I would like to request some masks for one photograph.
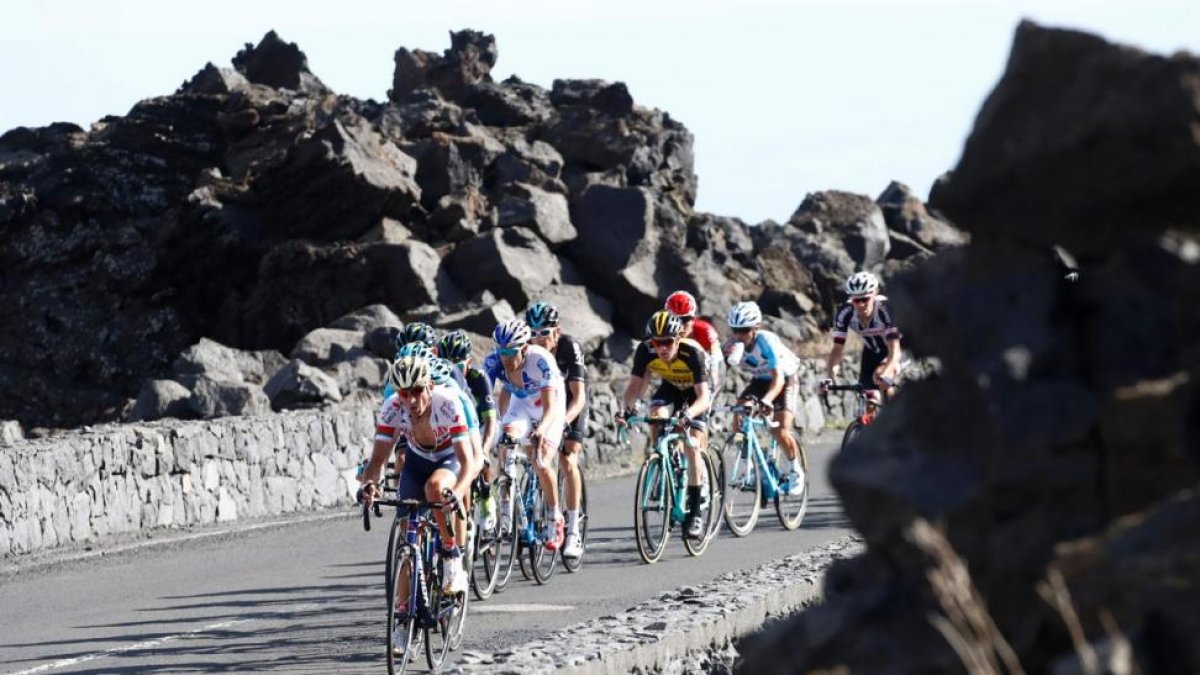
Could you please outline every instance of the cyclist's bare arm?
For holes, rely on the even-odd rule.
[[[585,383],[580,380],[572,380],[566,383],[570,391],[572,399],[571,404],[566,410],[565,421],[568,424],[573,423],[583,409],[585,402]]]
[[[469,437],[464,435],[455,439],[452,445],[461,469],[458,474],[453,488],[460,501],[465,501],[470,484],[478,467],[474,467],[474,453],[471,448]]]
[[[698,417],[704,414],[709,408],[711,404],[711,392],[708,381],[698,382],[693,386],[696,393],[696,400],[686,408],[687,416],[693,418]]]
[[[496,407],[498,416],[502,417],[507,411],[508,406],[511,399],[511,393],[507,387],[501,387],[497,398]]]
[[[827,360],[826,369],[827,377],[832,380],[835,380],[840,370],[840,364],[843,356],[844,348],[844,343],[839,343],[835,342]]]
[[[387,459],[395,444],[395,438],[386,440],[378,439],[374,442],[368,464],[359,478],[362,483],[370,482],[379,483],[383,473],[383,469],[386,465]]]
[[[491,410],[491,414],[487,415],[482,421],[482,447],[485,457],[493,446],[498,432],[498,422],[495,412]]]
[[[540,395],[543,413],[541,418],[536,426],[535,431],[539,437],[544,437],[547,433],[547,425],[551,420],[550,411],[554,410],[557,398],[561,394],[553,387],[545,387],[540,390]]]
[[[623,397],[623,406],[625,410],[629,410],[633,409],[637,401],[641,399],[645,392],[647,384],[647,378],[631,375],[630,379]]]
[[[781,368],[776,368],[772,370],[772,379],[767,391],[764,393],[763,400],[764,403],[773,403],[782,392],[786,379],[784,372]]]

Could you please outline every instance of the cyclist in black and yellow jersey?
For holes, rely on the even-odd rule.
[[[697,342],[681,337],[683,328],[681,321],[668,311],[659,311],[652,315],[647,324],[647,339],[639,344],[635,352],[631,376],[623,397],[624,411],[616,417],[619,425],[635,413],[635,406],[644,394],[652,374],[660,376],[662,382],[651,397],[649,416],[653,418],[666,418],[675,410],[680,421],[680,428],[686,431],[693,442],[692,446],[685,446],[688,460],[687,517],[684,524],[685,536],[694,539],[704,537],[703,520],[700,516],[702,469],[701,455],[707,443],[706,418],[712,401],[707,362],[708,356]]]

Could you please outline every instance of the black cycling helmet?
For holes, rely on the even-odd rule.
[[[560,322],[560,316],[558,311],[554,305],[544,302],[537,302],[528,308],[525,314],[525,321],[531,329],[535,329],[551,327],[557,327]]]
[[[398,351],[403,345],[415,342],[422,342],[432,348],[436,343],[436,333],[431,325],[421,322],[411,322],[404,326],[398,334],[396,338],[396,346]]]
[[[446,333],[441,339],[438,344],[438,352],[441,357],[455,363],[465,361],[471,354],[471,342],[470,338],[465,331],[458,329]]]
[[[660,310],[651,316],[646,325],[646,333],[648,338],[674,338],[679,337],[682,332],[682,321],[668,310]]]

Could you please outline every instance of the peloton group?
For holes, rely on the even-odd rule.
[[[520,318],[499,324],[491,334],[496,347],[478,367],[472,363],[470,337],[459,329],[438,337],[428,323],[408,323],[397,337],[397,354],[388,371],[384,402],[378,414],[374,446],[361,477],[363,500],[379,499],[383,469],[392,457],[401,475],[396,497],[440,501],[446,490],[465,502],[472,481],[480,474],[491,484],[490,450],[501,447],[500,471],[509,472],[510,464],[502,449],[525,439],[533,450],[532,464],[551,511],[558,516],[545,524],[545,547],[568,558],[581,556],[579,456],[588,427],[587,371],[580,343],[562,332],[559,309],[538,301]],[[706,419],[724,366],[740,368],[750,380],[737,399],[756,407],[779,423],[771,431],[791,464],[785,470],[793,490],[804,490],[797,441],[791,431],[798,392],[799,359],[777,334],[762,327],[763,316],[756,302],[740,302],[729,309],[725,320],[733,335],[722,343],[714,326],[700,317],[694,296],[678,290],[647,320],[644,340],[637,345],[617,424],[634,415],[654,376],[662,380],[649,399],[649,417],[675,417],[681,432],[689,434],[686,537],[701,538],[701,465],[698,455],[707,445]],[[859,383],[892,395],[900,362],[900,335],[874,273],[857,272],[844,283],[848,301],[836,314],[823,389],[837,376],[848,331],[858,332],[864,342]],[[458,542],[450,537],[444,512],[437,513],[446,559],[460,558],[467,528],[458,528]],[[447,593],[465,593],[469,579],[461,563],[449,564],[443,582]],[[488,493],[483,499],[484,531],[495,526],[497,499]],[[559,496],[554,459],[561,453],[564,465],[564,494]],[[500,527],[504,527],[513,500],[500,495]]]

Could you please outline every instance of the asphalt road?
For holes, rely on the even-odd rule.
[[[314,673],[377,673],[383,669],[385,614],[382,559],[388,539],[384,523],[365,533],[354,511],[341,514],[240,531],[0,577],[0,673],[238,673],[261,672]],[[663,590],[709,580],[725,572],[787,556],[848,534],[848,525],[825,479],[827,462],[839,439],[832,435],[808,443],[813,463],[810,508],[800,531],[785,532],[769,509],[749,537],[737,540],[724,531],[700,558],[690,557],[674,535],[662,560],[653,566],[640,563],[632,533],[633,476],[590,484],[591,538],[583,570],[572,575],[559,568],[546,587],[525,581],[516,570],[508,588],[485,602],[472,603],[464,648],[487,651],[515,645],[573,623],[622,611]]]

